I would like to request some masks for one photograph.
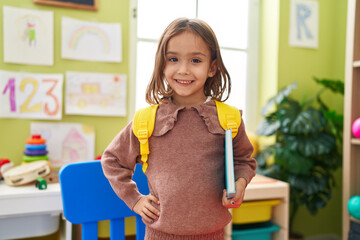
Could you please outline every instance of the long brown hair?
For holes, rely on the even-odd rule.
[[[209,77],[206,82],[204,88],[204,93],[206,96],[210,96],[214,99],[220,101],[225,101],[228,99],[231,89],[231,81],[230,76],[223,63],[220,52],[219,44],[213,31],[209,25],[203,21],[199,19],[178,18],[169,24],[163,33],[159,41],[155,59],[155,65],[151,80],[146,91],[146,101],[150,104],[159,104],[163,98],[168,98],[173,95],[173,91],[170,86],[166,83],[163,71],[165,67],[165,58],[167,46],[170,39],[174,36],[186,31],[191,31],[199,35],[207,44],[211,53],[211,61],[216,60],[217,69],[216,73],[213,77]]]

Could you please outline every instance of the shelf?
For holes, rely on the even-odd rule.
[[[281,201],[278,205],[274,206],[271,221],[279,226],[280,226],[280,230],[275,232],[272,237],[273,240],[288,240],[289,232],[289,198],[290,188],[288,183],[284,182],[257,174],[252,180],[249,184],[246,189],[244,198],[244,202],[249,201],[260,201],[267,200],[280,199]]]
[[[360,60],[356,61],[353,62],[353,67],[356,68],[360,67]]]
[[[350,217],[350,220],[354,222],[360,223],[360,220],[357,219],[353,217]]]
[[[358,145],[360,145],[360,139],[358,138],[352,138],[351,140],[351,144]]]
[[[360,154],[360,139],[353,136],[352,133],[353,116],[358,116],[360,113],[358,105],[359,98],[360,84],[359,80],[360,76],[360,1],[356,0],[348,0],[347,23],[347,27],[345,69],[345,83],[344,108],[343,156],[343,189],[342,228],[342,239],[348,239],[348,236],[350,228],[350,223],[356,220],[349,215],[347,203],[354,194],[359,193],[360,169],[360,164],[359,160]]]

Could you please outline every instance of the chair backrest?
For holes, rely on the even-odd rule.
[[[145,226],[139,215],[129,209],[125,203],[116,195],[103,173],[100,161],[92,161],[88,162],[72,163],[62,167],[59,173],[59,177],[63,206],[64,215],[67,220],[74,224],[82,224],[82,240],[98,239],[97,221],[110,220],[110,239],[125,239],[124,217],[136,216],[136,240],[143,240],[145,233]],[[146,177],[141,170],[141,165],[135,167],[136,169],[133,178],[142,194],[147,195],[149,191]]]

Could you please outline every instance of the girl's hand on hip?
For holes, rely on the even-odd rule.
[[[149,195],[143,196],[135,205],[133,209],[133,211],[140,215],[145,222],[152,223],[156,220],[157,220],[160,215],[160,211],[155,207],[152,204],[152,202],[158,205],[160,204],[159,200],[154,196],[150,194]]]
[[[244,196],[247,183],[245,179],[243,178],[239,178],[235,183],[235,191],[236,189],[235,197],[234,197],[230,199],[227,198],[227,194],[226,189],[223,190],[222,203],[224,207],[231,208],[236,208],[240,207],[243,201]]]

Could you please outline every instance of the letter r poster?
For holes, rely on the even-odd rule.
[[[290,9],[290,14],[289,45],[293,47],[298,47],[318,49],[318,32],[319,28],[318,24],[319,20],[319,4],[317,1],[309,0],[291,0]]]

